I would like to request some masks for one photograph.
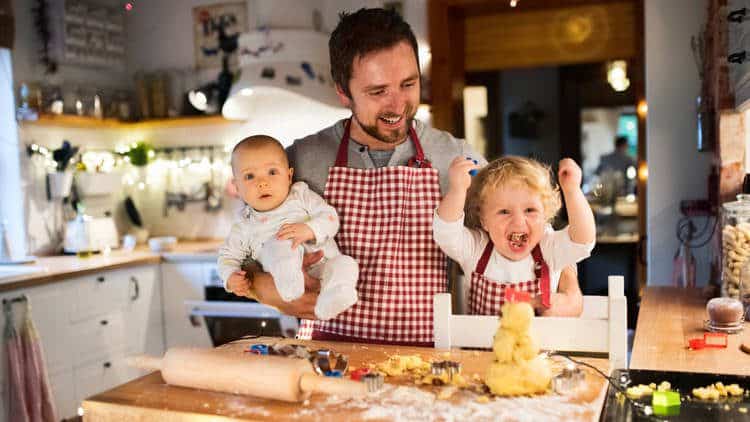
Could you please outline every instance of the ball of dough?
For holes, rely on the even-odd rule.
[[[501,326],[519,333],[525,333],[528,331],[531,321],[534,316],[534,312],[532,306],[526,302],[518,302],[516,303],[507,303],[503,305],[502,310]]]
[[[492,364],[487,374],[485,382],[493,394],[500,396],[511,396],[535,394],[541,394],[547,392],[552,376],[551,368],[548,360],[541,356],[536,357],[538,358],[518,363],[502,363],[496,362]]]
[[[513,351],[513,360],[516,362],[531,360],[539,354],[539,349],[537,345],[528,334],[518,336],[516,346]]]
[[[517,333],[506,328],[500,327],[495,335],[493,346],[493,350],[496,360],[501,363],[505,363],[510,362],[513,358],[514,350],[516,346],[518,334]]]

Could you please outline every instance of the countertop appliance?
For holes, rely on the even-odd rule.
[[[104,250],[106,247],[115,248],[119,246],[119,235],[113,219],[110,217],[100,217],[96,218],[85,215],[79,215],[74,219],[69,221],[66,225],[64,244],[64,253],[97,252]]]

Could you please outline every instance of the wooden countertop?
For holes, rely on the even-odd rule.
[[[369,419],[386,420],[463,420],[516,418],[519,414],[534,420],[549,420],[553,417],[569,420],[598,421],[606,393],[605,380],[586,367],[586,384],[575,395],[568,397],[550,393],[542,396],[511,398],[493,398],[487,403],[481,403],[476,400],[479,395],[472,391],[459,391],[446,400],[435,396],[448,387],[426,386],[417,387],[408,377],[387,377],[385,388],[366,397],[347,400],[314,395],[305,403],[290,403],[165,385],[159,372],[155,372],[83,401],[84,420],[100,421],[119,420],[137,421],[154,420],[228,421],[233,420],[365,420]],[[328,348],[348,356],[350,369],[380,362],[393,355],[419,355],[425,360],[455,360],[462,363],[462,373],[470,379],[473,374],[483,375],[494,357],[493,353],[488,351],[442,350],[427,348],[307,341],[273,338],[261,338],[252,340],[242,340],[223,346],[242,354],[253,342],[270,344],[281,342],[305,345],[313,349]],[[607,359],[581,358],[606,372],[608,364]]]
[[[224,241],[212,239],[197,241],[178,241],[174,248],[168,252],[160,253],[152,252],[147,246],[141,245],[129,252],[120,250],[114,250],[107,256],[97,254],[84,258],[80,258],[74,255],[68,255],[40,257],[30,266],[39,267],[41,271],[5,278],[0,283],[0,292],[36,286],[63,281],[68,278],[102,271],[147,264],[159,264],[163,259],[163,255],[188,254],[206,253],[217,250]]]
[[[687,346],[691,338],[702,338],[704,332],[703,323],[707,318],[705,307],[708,300],[702,297],[700,290],[650,286],[646,288],[642,297],[630,364],[630,369],[641,369],[743,375],[750,376],[750,355],[741,351],[739,347],[742,342],[750,342],[750,323],[745,322],[745,329],[740,334],[728,335],[728,347],[724,349],[712,349],[690,350]]]

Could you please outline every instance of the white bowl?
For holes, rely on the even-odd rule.
[[[149,247],[152,251],[157,252],[168,251],[172,249],[177,242],[177,238],[173,236],[166,236],[164,237],[153,237],[148,240]]]

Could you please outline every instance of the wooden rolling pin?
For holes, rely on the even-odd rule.
[[[315,373],[310,362],[306,360],[285,357],[249,354],[240,354],[235,351],[215,349],[170,348],[162,358],[147,356],[136,356],[128,359],[128,365],[143,369],[160,370],[166,384],[236,394],[251,395],[256,397],[296,402],[306,399],[313,393],[323,393],[349,397],[366,394],[367,388],[364,383],[339,378],[319,376]]]

